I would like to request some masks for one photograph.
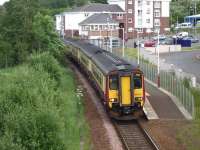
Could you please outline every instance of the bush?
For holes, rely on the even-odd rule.
[[[8,69],[0,71],[0,84],[1,82],[0,91],[0,150],[7,150],[13,149],[26,150],[24,149],[34,150],[38,149],[45,150],[54,149],[58,150],[75,149],[80,149],[80,137],[83,132],[87,138],[87,127],[85,124],[83,116],[83,110],[82,106],[77,107],[79,100],[76,95],[74,80],[70,71],[66,71],[60,67],[58,62],[48,53],[45,53],[41,55],[34,55],[29,59],[28,63],[13,69]]]

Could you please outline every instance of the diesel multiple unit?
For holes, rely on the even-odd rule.
[[[69,39],[64,41],[67,46],[68,51],[68,55],[72,58],[75,63],[79,65],[82,70],[86,73],[90,80],[94,85],[96,89],[100,95],[103,101],[103,103],[107,109],[111,117],[122,119],[125,118],[138,118],[138,114],[141,114],[145,100],[144,76],[138,67],[135,66],[107,51],[85,42],[78,40],[71,40]]]

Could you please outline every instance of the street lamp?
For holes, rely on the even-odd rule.
[[[109,35],[109,18],[107,18],[107,41],[106,48],[108,52],[109,47],[107,46],[109,46],[108,43],[109,39],[108,41]]]
[[[140,46],[139,35],[139,31],[137,29],[137,41],[138,45],[137,43],[138,47],[137,45],[138,55],[138,62],[137,60],[138,67],[140,63]]]
[[[157,32],[158,36],[157,50],[158,59],[157,62],[158,60],[157,65],[157,84],[159,88],[160,86],[160,44],[159,37],[160,31],[158,28]]]
[[[112,26],[110,30],[110,36],[111,34],[110,39],[110,51],[112,54],[112,47],[113,47],[112,43],[113,45],[112,40]]]
[[[101,28],[99,28],[100,36],[99,45],[100,43],[100,48],[102,48],[102,40],[101,42],[102,37],[102,33],[100,32],[102,32]]]

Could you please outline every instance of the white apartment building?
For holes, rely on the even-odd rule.
[[[161,33],[163,33],[169,31],[169,26],[170,8],[170,4],[171,0],[108,0],[109,5],[110,4],[118,4],[121,8],[125,10],[126,14],[125,21],[124,19],[124,23],[126,30],[126,34],[127,38],[131,38],[136,37],[137,32],[138,30],[140,34],[145,35],[150,34],[148,33],[153,33],[154,31],[159,29]]]

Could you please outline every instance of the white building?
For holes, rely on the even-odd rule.
[[[61,13],[63,14],[56,15],[56,30],[60,33],[64,33],[65,35],[66,36],[77,35],[77,36],[81,34],[82,33],[82,29],[79,24],[80,23],[82,22],[93,15],[98,14],[108,14],[112,16],[114,18],[120,22],[118,23],[122,22],[123,24],[123,17],[124,11],[117,5],[99,4],[90,4],[88,5],[87,5],[70,10],[72,11]]]
[[[126,14],[125,20],[124,21],[126,29],[126,35],[129,39],[130,38],[136,37],[137,32],[135,31],[138,31],[144,35],[148,34],[148,32],[152,32],[155,30],[160,29],[161,33],[168,31],[169,31],[170,5],[171,0],[108,0],[109,5],[110,4],[118,4],[121,8],[125,10]]]

